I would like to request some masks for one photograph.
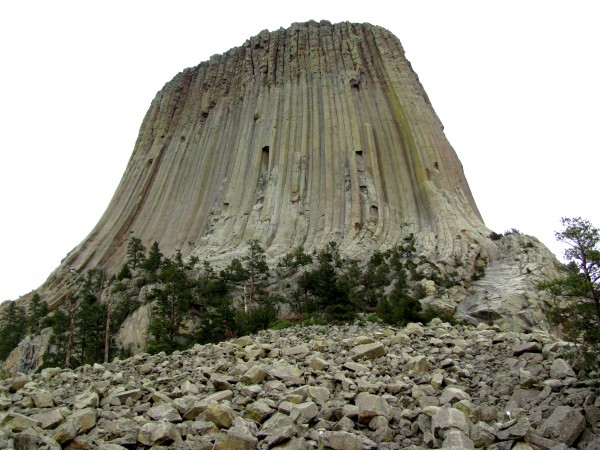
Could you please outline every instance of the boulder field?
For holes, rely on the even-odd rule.
[[[363,321],[342,325],[298,327],[263,331],[258,334],[216,344],[201,345],[170,355],[140,354],[128,359],[70,369],[49,368],[33,375],[18,374],[0,381],[0,448],[17,449],[281,449],[422,449],[443,448],[466,449],[600,449],[600,399],[597,379],[582,379],[560,354],[567,344],[541,332],[528,334],[504,331],[494,326],[451,325],[435,319],[428,325],[411,323],[401,329]]]

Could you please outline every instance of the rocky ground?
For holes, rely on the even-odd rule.
[[[581,380],[560,356],[562,344],[543,334],[522,334],[489,327],[452,326],[435,319],[428,327],[415,324],[399,329],[374,324],[306,327],[272,331],[213,345],[205,345],[171,355],[142,355],[102,365],[84,366],[74,370],[46,369],[34,376],[18,375],[0,382],[0,448],[31,449],[289,449],[418,449],[437,448],[538,449],[600,449],[600,398],[597,380]]]

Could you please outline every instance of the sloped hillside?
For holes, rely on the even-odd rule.
[[[141,354],[125,360],[67,370],[49,368],[34,376],[17,375],[0,383],[0,447],[23,449],[177,449],[417,449],[440,448],[535,449],[600,448],[600,399],[597,380],[582,380],[558,354],[564,344],[543,333],[527,334],[500,331],[497,327],[451,325],[436,319],[428,327],[412,323],[401,329],[362,322],[337,326],[317,326],[264,331],[259,334],[217,344],[201,345],[169,356]]]

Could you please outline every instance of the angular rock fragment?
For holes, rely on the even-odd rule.
[[[377,449],[379,445],[367,438],[359,435],[344,431],[326,431],[322,433],[320,438],[325,447],[335,450],[364,450]]]
[[[380,396],[363,392],[362,392],[357,395],[355,400],[355,404],[358,408],[359,413],[368,411],[373,413],[374,416],[378,415],[383,416],[387,416],[390,412],[391,408],[385,399]]]
[[[28,428],[28,429],[15,435],[14,440],[14,446],[15,450],[38,450],[42,449],[47,450],[63,450],[60,444],[50,437],[38,432],[35,428]]]
[[[555,379],[576,378],[576,374],[568,363],[564,359],[560,358],[556,358],[552,363],[550,370],[550,378]]]
[[[177,423],[182,421],[180,414],[174,406],[168,403],[160,403],[148,409],[146,413],[152,420],[159,421],[167,421],[173,423]]]
[[[308,423],[318,415],[319,409],[316,403],[310,401],[291,406],[290,418],[295,422],[299,424],[304,424]]]
[[[149,446],[158,445],[168,445],[178,441],[181,439],[175,425],[169,422],[147,422],[140,429],[137,439],[139,443]]]
[[[537,432],[540,436],[551,439],[556,440],[569,446],[573,444],[585,427],[585,417],[577,410],[569,406],[557,406],[550,416],[543,423],[538,429]]]
[[[79,426],[78,434],[84,434],[91,430],[96,425],[97,417],[96,411],[92,408],[84,408],[86,409],[78,410],[74,411],[72,415],[68,419],[76,422]]]
[[[9,392],[15,393],[16,392],[23,388],[31,379],[29,376],[23,374],[19,374],[12,379],[10,384],[9,387]]]
[[[475,447],[474,442],[463,431],[455,429],[451,429],[446,431],[444,435],[444,439],[442,444],[442,448],[465,449],[474,449]]]
[[[305,346],[299,345],[301,346],[290,347],[284,348],[282,352],[285,356],[292,356],[303,357],[308,354],[310,353],[310,349],[309,349]]]
[[[541,353],[543,347],[537,342],[531,341],[533,342],[527,342],[516,345],[513,350],[513,356],[520,356],[525,353]]]
[[[14,432],[19,432],[24,430],[30,427],[36,426],[40,426],[41,422],[32,418],[26,416],[15,412],[10,412],[6,413],[0,413],[0,427],[8,429]]]
[[[274,413],[274,409],[273,409],[266,403],[262,401],[257,401],[247,406],[244,412],[243,416],[247,419],[252,420],[258,423],[262,423],[264,421]]]
[[[469,434],[469,424],[464,414],[460,410],[453,408],[445,407],[439,409],[432,419],[432,432],[435,436],[439,432],[443,432],[449,429],[456,429],[461,431],[467,435]]]
[[[375,359],[386,354],[385,346],[380,342],[373,343],[358,345],[352,348],[353,359],[357,360],[364,359]]]
[[[257,365],[254,365],[244,373],[241,379],[242,383],[251,385],[255,385],[261,383],[264,379],[267,373],[265,369]]]
[[[418,355],[411,358],[406,365],[407,370],[411,370],[420,373],[425,373],[429,371],[429,365],[428,361],[426,357],[422,355]]]
[[[258,440],[245,426],[236,426],[228,429],[225,436],[219,438],[215,444],[214,449],[217,450],[252,450],[256,448]]]
[[[62,445],[63,444],[74,439],[77,436],[81,426],[77,421],[69,418],[64,422],[54,431],[53,436],[54,440]]]
[[[75,402],[73,405],[73,409],[84,409],[89,407],[94,408],[98,407],[99,403],[99,396],[97,392],[86,391],[80,394],[75,397]],[[124,394],[121,398],[126,399],[126,393],[121,393]]]
[[[49,408],[54,406],[53,398],[51,393],[47,391],[38,389],[34,391],[31,395],[34,403],[37,408]]]
[[[512,426],[499,430],[496,434],[499,440],[514,440],[519,439],[525,436],[528,431],[530,431],[531,427],[529,420],[525,416],[517,420]]]
[[[471,398],[469,394],[458,388],[446,387],[443,391],[439,400],[441,405],[446,405],[455,403],[462,400],[470,400]]]
[[[54,409],[52,410],[40,412],[29,417],[35,420],[40,422],[40,427],[44,429],[51,429],[55,428],[65,420],[62,414],[59,409]]]
[[[208,406],[204,412],[206,419],[214,423],[217,427],[222,428],[230,428],[233,424],[236,415],[232,408],[225,404],[220,404],[216,402],[211,402]]]

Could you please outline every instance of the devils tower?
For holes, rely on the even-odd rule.
[[[493,256],[494,251],[457,156],[443,133],[443,128],[398,39],[383,28],[365,24],[319,22],[299,23],[273,32],[264,31],[237,47],[176,75],[157,94],[144,118],[132,155],[111,203],[92,232],[69,254],[43,287],[50,304],[56,304],[64,293],[64,272],[100,266],[112,274],[124,260],[127,239],[134,235],[147,244],[157,240],[166,255],[180,248],[184,256],[192,254],[211,259],[227,259],[250,239],[257,239],[274,258],[301,244],[310,252],[334,240],[345,255],[356,258],[391,246],[412,232],[420,245],[439,261],[456,261]]]
[[[110,335],[116,352],[139,353],[147,350],[153,321],[158,318],[156,298],[162,280],[133,274],[121,277],[130,238],[137,237],[146,248],[156,241],[168,261],[205,261],[223,280],[231,263],[243,259],[252,240],[263,248],[269,268],[273,269],[299,247],[313,255],[334,244],[341,263],[354,268],[343,275],[357,281],[374,256],[410,243],[410,250],[398,270],[405,274],[410,262],[410,289],[422,308],[457,316],[472,323],[492,322],[509,331],[548,330],[545,314],[549,299],[536,288],[539,282],[556,276],[557,259],[535,238],[515,232],[501,235],[488,229],[480,216],[457,155],[444,135],[443,128],[398,39],[385,29],[367,24],[311,22],[271,32],[263,31],[239,46],[179,73],[158,92],[145,116],[131,157],[110,204],[90,234],[72,250],[36,293],[51,311],[47,318],[71,308],[71,338],[85,274],[102,273],[93,301],[95,305],[126,304],[127,310],[111,332],[109,313],[104,328],[104,354],[108,355]],[[0,367],[7,372],[36,370],[57,345],[49,341],[63,330],[47,327],[21,340]],[[297,312],[299,281],[311,268],[301,272],[271,270],[262,287],[286,309],[282,314]],[[197,304],[184,310],[186,322],[173,328],[194,331],[213,327],[205,294],[193,292]],[[341,309],[360,304],[366,312],[366,283],[356,285],[356,291],[331,294]],[[254,278],[247,303],[245,284],[223,294],[225,301],[247,313],[253,308]],[[389,298],[394,280],[388,276],[368,306]],[[339,288],[333,268],[324,283]],[[227,338],[230,328],[224,327],[218,339]],[[17,301],[33,304],[32,294]],[[116,291],[116,280],[129,280]],[[202,277],[191,263],[192,277]]]

